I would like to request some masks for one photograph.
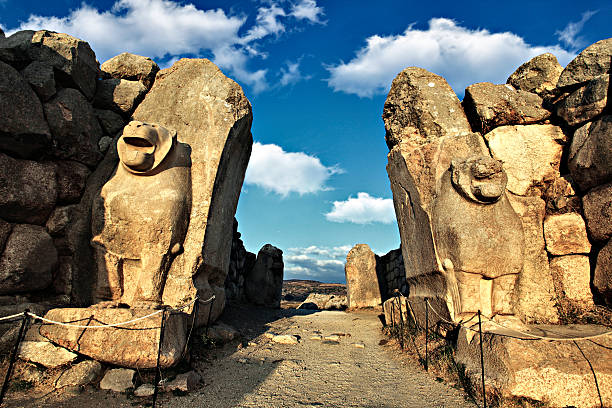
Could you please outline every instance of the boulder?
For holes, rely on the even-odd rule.
[[[202,379],[200,375],[194,371],[191,371],[177,375],[175,379],[163,385],[163,391],[169,392],[174,391],[188,392],[195,391],[201,383]]]
[[[82,94],[74,89],[66,88],[60,90],[54,98],[44,104],[44,109],[55,144],[52,154],[57,158],[77,161],[90,166],[95,166],[102,157],[97,143],[102,136],[102,131],[91,106]]]
[[[65,235],[66,229],[70,223],[74,221],[74,217],[76,212],[77,205],[69,205],[67,206],[59,206],[54,209],[46,223],[46,228],[50,235],[54,237],[61,236]]]
[[[5,220],[18,223],[43,224],[48,218],[56,203],[58,192],[56,177],[56,168],[53,164],[14,159],[0,152],[0,213]]]
[[[575,131],[568,157],[568,167],[572,177],[579,189],[585,192],[596,186],[612,181],[612,151],[611,147],[612,124],[612,115],[605,115],[600,118],[592,122],[587,123]]]
[[[510,194],[508,198],[512,206],[521,219],[525,241],[523,267],[516,285],[515,309],[516,315],[526,322],[553,323],[558,322],[558,313],[554,303],[555,291],[553,280],[550,272],[543,231],[543,222],[546,212],[546,203],[538,196],[523,197]]]
[[[32,61],[28,55],[28,51],[31,45],[32,38],[36,31],[28,30],[24,30],[15,33],[8,37],[4,38],[0,38],[0,60],[20,69],[28,65]]]
[[[558,80],[563,68],[559,63],[554,55],[550,53],[544,53],[533,58],[529,61],[523,64],[507,79],[507,83],[517,89],[542,95],[551,91],[556,87]]]
[[[472,131],[457,97],[444,78],[418,67],[410,67],[403,70],[393,81],[383,109],[383,119],[385,123],[387,145],[391,148],[402,141],[408,141],[413,145],[418,145],[447,136],[456,136],[468,134]]]
[[[5,245],[9,237],[12,230],[12,225],[4,220],[0,219],[0,254],[2,253],[5,247]]]
[[[101,65],[101,69],[113,78],[130,80],[131,81],[139,81],[148,89],[152,87],[156,75],[159,70],[159,66],[150,58],[137,55],[125,52],[114,57],[108,60]]]
[[[214,293],[216,298],[212,312],[212,321],[222,313],[225,302],[224,284],[229,267],[232,236],[232,224],[252,145],[252,136],[250,130],[252,119],[251,106],[239,85],[223,75],[217,66],[205,59],[181,59],[170,68],[158,72],[153,86],[132,116],[136,120],[155,123],[177,132],[177,141],[191,146],[191,189],[192,203],[188,229],[182,246],[184,250],[177,255],[170,268],[164,289],[163,302],[170,305],[182,304],[198,295],[203,299],[207,299]],[[208,308],[200,307],[197,324],[204,324],[208,319]]]
[[[274,335],[271,339],[272,342],[279,344],[290,345],[294,345],[299,343],[299,341],[297,337],[293,335],[285,334],[281,335]]]
[[[556,104],[555,109],[556,115],[564,119],[568,125],[573,126],[579,125],[601,114],[604,110],[607,104],[607,96],[609,85],[609,75],[602,75],[589,81]]]
[[[248,272],[245,278],[245,293],[249,301],[255,304],[271,307],[280,307],[280,303],[282,294],[283,274],[284,265],[281,250],[269,244],[265,244],[259,251],[253,268]]]
[[[98,81],[96,92],[93,102],[94,108],[111,110],[122,115],[129,115],[146,94],[147,88],[141,83],[137,81],[131,81],[123,79],[116,79],[115,78]]]
[[[557,88],[562,88],[584,83],[593,79],[601,75],[608,74],[610,69],[610,56],[612,53],[612,38],[608,38],[597,42],[584,49],[577,57],[568,64],[561,74],[557,83]]]
[[[129,389],[134,387],[133,381],[136,371],[134,370],[122,368],[108,370],[100,382],[100,388],[117,392],[124,392]]]
[[[612,182],[592,189],[582,199],[583,208],[589,234],[591,238],[597,241],[606,241],[612,237]]]
[[[73,204],[79,202],[85,188],[87,178],[91,173],[87,166],[75,161],[56,161],[58,192],[58,204]]]
[[[600,296],[609,307],[612,307],[612,239],[599,251],[597,258],[593,279],[593,286]]]
[[[56,71],[56,80],[65,86],[78,88],[90,101],[94,95],[96,87],[96,79],[100,75],[99,64],[88,43],[67,34],[57,33],[50,31],[43,30],[35,32],[31,40],[31,45],[27,51],[30,59],[51,65]]]
[[[126,123],[123,118],[119,114],[114,112],[111,110],[94,109],[94,113],[98,119],[99,122],[105,134],[114,136],[124,127]]]
[[[593,306],[593,296],[590,289],[590,268],[589,257],[585,255],[566,255],[551,258],[550,263],[550,268],[553,279],[557,282],[565,297],[569,300],[580,304],[583,306]]]
[[[52,288],[54,294],[63,295],[69,296],[72,300],[73,279],[75,278],[75,265],[72,256],[60,256],[58,267],[53,279]]]
[[[4,251],[0,259],[0,295],[34,291],[44,289],[50,285],[52,281],[53,273],[57,267],[58,259],[57,251],[50,236],[43,227],[24,224],[15,224],[6,243]]]
[[[143,384],[134,390],[134,395],[138,397],[149,397],[154,395],[155,389],[154,385],[150,384]]]
[[[316,310],[344,310],[348,307],[347,296],[315,293],[310,293],[306,299],[297,307],[297,309]]]
[[[34,61],[21,71],[22,76],[25,78],[42,101],[46,101],[52,97],[56,92],[56,88],[53,68],[49,65],[36,61]]]
[[[48,368],[53,368],[65,365],[72,362],[77,359],[77,354],[71,352],[61,347],[56,346],[47,341],[24,341],[20,343],[19,354],[19,358],[23,360],[28,361],[42,365]]]
[[[43,325],[40,330],[42,335],[57,344],[101,362],[125,367],[138,368],[152,368],[156,367],[159,342],[161,319],[161,312],[150,317],[125,325],[100,329],[86,329],[54,325]],[[152,314],[155,310],[145,309],[90,308],[64,308],[50,310],[44,317],[48,319],[61,322],[70,322],[77,325],[99,325],[120,323],[129,321]],[[176,314],[172,313],[167,316],[165,321],[164,338],[161,349],[160,366],[166,368],[177,364],[182,358],[186,343],[186,326],[184,314]]]
[[[30,86],[15,69],[0,61],[0,150],[21,158],[39,158],[50,145],[51,139],[50,130],[45,118],[40,100]]]
[[[492,157],[505,162],[503,166],[508,176],[508,190],[515,194],[525,196],[533,189],[543,188],[547,184],[559,177],[559,169],[563,148],[561,143],[565,141],[566,137],[561,128],[553,125],[528,125],[518,126],[501,126],[484,135],[488,142]]]
[[[69,386],[78,386],[90,384],[100,376],[102,370],[102,366],[99,362],[91,360],[86,360],[74,365],[60,375],[55,382],[55,388],[61,388]]]
[[[547,216],[544,220],[544,235],[546,243],[546,248],[549,253],[553,255],[584,254],[589,254],[591,247],[587,235],[585,222],[581,215],[577,213],[568,213]]]
[[[223,344],[228,343],[238,338],[239,338],[240,334],[235,328],[229,325],[219,322],[208,328],[208,337],[216,343],[219,344]]]
[[[523,125],[536,123],[546,119],[550,116],[550,112],[542,107],[543,101],[540,96],[523,90],[515,90],[510,84],[498,85],[486,82],[467,86],[462,104],[473,130],[484,134],[499,126],[508,125]]]
[[[377,307],[382,303],[380,289],[378,279],[376,272],[376,261],[374,253],[367,244],[356,244],[349,252],[346,259],[345,269],[345,273],[347,288],[347,302],[349,308],[354,308]]]

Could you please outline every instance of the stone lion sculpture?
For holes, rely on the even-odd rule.
[[[438,256],[441,262],[454,306],[456,320],[469,317],[479,310],[486,316],[504,316],[513,315],[513,295],[515,285],[523,266],[524,240],[521,220],[512,207],[506,195],[507,176],[502,167],[502,162],[486,156],[481,156],[453,162],[450,169],[442,178],[440,194],[436,200],[433,212],[433,230]]]
[[[97,276],[95,299],[99,307],[123,305],[138,308],[153,308],[161,304],[162,295],[169,268],[177,254],[181,252],[187,229],[191,210],[191,166],[189,146],[176,140],[176,132],[168,130],[156,124],[132,121],[125,128],[117,143],[119,162],[115,171],[108,182],[103,186],[92,207],[92,244],[96,250]]]

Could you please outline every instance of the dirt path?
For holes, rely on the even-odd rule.
[[[267,332],[300,336],[300,344],[292,345],[275,344],[264,335],[259,335],[251,340],[249,345],[213,363],[202,371],[207,383],[202,390],[179,399],[164,401],[163,407],[176,407],[195,406],[224,408],[229,407],[396,407],[473,407],[459,391],[437,382],[419,367],[405,366],[392,356],[392,350],[379,344],[381,339],[380,322],[374,312],[349,313],[332,311],[327,311],[303,315],[295,315],[272,321]],[[339,342],[310,339],[319,333],[324,337],[336,333],[342,334]],[[365,348],[358,348],[353,343],[362,343]]]
[[[222,320],[230,323],[241,332],[242,342],[235,341],[222,347],[207,348],[196,333],[190,360],[177,370],[195,369],[204,378],[204,383],[198,390],[182,396],[171,393],[160,394],[157,406],[167,408],[201,407],[214,408],[252,407],[263,408],[302,407],[359,407],[363,408],[452,407],[474,407],[461,392],[435,380],[412,360],[399,358],[399,351],[389,346],[378,345],[382,339],[381,324],[375,312],[359,312],[349,313],[333,311],[317,312],[288,309],[279,310],[242,306],[226,309]],[[9,393],[7,407],[86,407],[96,408],[150,406],[150,400],[103,390],[91,385],[80,393],[35,389],[28,391]],[[268,333],[297,335],[300,339],[299,344],[287,345],[274,343],[269,337]],[[315,335],[327,336],[338,333],[339,341],[314,340]],[[168,378],[176,374],[176,370],[164,370],[163,377]],[[139,373],[145,381],[153,374]],[[354,343],[363,343],[363,348],[356,347]]]

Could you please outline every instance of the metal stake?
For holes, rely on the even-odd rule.
[[[7,370],[2,388],[0,392],[0,406],[1,406],[8,388],[10,381],[10,379],[19,350],[20,344],[25,334],[25,330],[29,319],[29,309],[25,309],[23,318],[16,342],[10,357],[10,361]]]
[[[480,352],[481,370],[482,388],[483,404],[484,408],[488,407],[487,406],[486,401],[485,376],[484,362],[483,351],[482,327],[481,322],[481,312],[479,309],[478,311],[479,336],[480,338]]]
[[[399,311],[400,323],[400,344],[402,351],[404,348],[404,324],[402,310],[401,301],[398,295],[396,298],[398,302]]]
[[[428,370],[428,333],[429,329],[428,314],[428,299],[426,296],[425,300],[426,318],[425,340],[425,348],[426,346],[425,355],[425,362],[424,367],[427,372]]]

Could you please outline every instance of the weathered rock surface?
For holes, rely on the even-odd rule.
[[[134,370],[122,368],[116,369],[111,369],[106,372],[100,383],[100,388],[110,390],[117,392],[124,392],[129,389],[134,387],[133,381],[136,371]]]
[[[20,345],[19,354],[19,358],[23,360],[33,362],[44,366],[48,368],[53,368],[68,364],[76,359],[77,355],[64,348],[56,346],[47,341],[23,341]]]
[[[53,69],[51,66],[37,61],[34,61],[25,68],[21,73],[24,78],[32,87],[41,100],[46,101],[52,97],[56,92],[56,87]]]
[[[54,270],[57,266],[58,258],[57,252],[52,239],[43,227],[24,224],[15,224],[6,242],[3,254],[0,258],[0,294],[10,294],[44,289],[51,284]]]
[[[346,259],[345,270],[345,274],[347,286],[347,299],[349,308],[355,308],[376,307],[380,305],[382,301],[378,278],[376,272],[376,262],[375,255],[367,244],[356,244],[349,252]]]
[[[41,102],[29,85],[16,70],[4,62],[0,62],[0,150],[22,158],[36,158],[45,152],[51,141],[49,127],[44,117]]]
[[[73,328],[55,325],[46,325],[41,327],[41,334],[50,340],[68,349],[90,357],[95,360],[124,367],[141,368],[155,368],[159,343],[159,330],[161,323],[161,312],[151,317],[123,326],[100,329],[85,329]],[[51,309],[45,316],[47,319],[63,322],[71,322],[78,325],[99,325],[121,323],[149,315],[154,311],[147,309],[134,309],[108,308],[104,309],[86,308]],[[169,367],[178,363],[181,359],[185,348],[186,334],[185,316],[181,314],[170,314],[166,319],[165,323],[164,340],[161,348],[160,367]]]
[[[191,148],[192,205],[188,231],[183,246],[184,250],[176,258],[170,268],[166,282],[163,299],[165,304],[176,305],[195,298],[197,292],[202,299],[208,299],[213,293],[217,296],[212,313],[214,319],[220,315],[225,303],[224,284],[228,269],[232,238],[232,224],[252,145],[250,129],[252,118],[251,107],[242,90],[235,82],[226,77],[212,62],[202,59],[182,59],[168,69],[159,72],[153,86],[132,116],[136,120],[152,122],[176,131],[179,142],[188,144]],[[199,324],[207,321],[208,308],[199,308]]]
[[[588,230],[591,238],[597,241],[605,241],[612,237],[612,184],[609,183],[592,189],[582,198],[582,202]]]
[[[150,384],[143,384],[139,386],[139,387],[135,389],[134,394],[135,396],[140,397],[148,397],[154,395],[155,388],[154,385]]]
[[[497,85],[486,82],[468,86],[462,104],[473,130],[484,134],[497,127],[505,125],[522,125],[536,123],[550,117],[550,112],[542,107],[542,98],[535,94],[526,91],[516,90],[509,84]]]
[[[71,204],[78,203],[83,193],[87,179],[91,172],[86,166],[78,162],[72,161],[59,161],[55,163],[56,165],[57,173],[58,195],[57,199],[59,204]]]
[[[69,386],[77,386],[89,384],[97,379],[100,375],[102,370],[102,366],[99,362],[91,360],[87,360],[76,364],[67,370],[63,372],[55,382],[55,388],[61,388]]]
[[[612,239],[599,251],[593,278],[593,285],[597,292],[601,296],[608,306],[612,306]]]
[[[554,280],[560,284],[560,288],[567,299],[584,304],[589,306],[593,304],[593,297],[590,288],[590,270],[589,257],[585,255],[568,255],[564,256],[554,257],[550,260],[550,269]]]
[[[175,379],[167,383],[163,387],[163,391],[169,392],[171,391],[175,391],[190,392],[196,390],[200,384],[202,380],[201,376],[197,372],[193,371],[188,372],[177,375]]]
[[[387,145],[391,148],[402,141],[409,141],[413,145],[418,145],[447,136],[465,135],[471,132],[470,126],[457,97],[444,78],[418,67],[409,67],[404,70],[394,79],[389,93],[385,102],[383,113],[383,119],[385,123]]]
[[[348,306],[347,298],[346,296],[315,293],[311,293],[296,309],[317,310],[345,310]]]
[[[114,78],[123,79],[133,81],[140,81],[148,90],[152,86],[159,68],[157,64],[150,58],[137,55],[125,52],[114,57],[105,62],[101,66],[102,71]]]
[[[506,126],[498,127],[484,136],[488,141],[492,157],[504,162],[504,169],[508,175],[508,191],[518,195],[527,195],[532,188],[542,188],[548,183],[559,177],[559,168],[563,149],[561,144],[566,138],[561,128],[553,125],[527,125],[523,126]]]
[[[12,225],[4,220],[0,219],[0,253],[2,253],[5,247],[5,245],[12,230]]]
[[[561,74],[557,83],[557,87],[561,88],[583,83],[591,80],[601,75],[608,74],[610,69],[610,56],[612,53],[612,38],[608,38],[597,42],[584,49],[577,57],[568,64]]]
[[[522,220],[525,243],[523,269],[517,282],[515,308],[516,314],[525,322],[556,323],[558,319],[558,313],[554,304],[555,291],[552,276],[550,272],[543,231],[543,222],[546,211],[546,204],[539,196],[523,197],[510,194],[508,198],[514,209]]]
[[[599,405],[598,393],[593,380],[593,374],[581,353],[571,341],[531,341],[485,333],[483,339],[486,382],[506,396],[521,397],[546,403],[550,406],[559,407],[573,406],[580,407],[593,407]],[[612,337],[599,337],[596,341],[609,348],[605,349],[586,341],[579,341],[580,347],[591,362],[596,373],[604,406],[612,405],[612,353],[609,349],[612,344]],[[461,329],[456,356],[459,363],[465,364],[468,375],[475,381],[480,380],[480,348],[477,336],[469,344],[466,340],[465,329]],[[583,335],[589,332],[596,334],[605,331],[602,327],[582,325],[567,329],[557,326],[533,326],[532,333],[557,337],[564,333],[567,337]],[[597,360],[590,356],[598,356]]]
[[[282,291],[284,265],[281,250],[269,244],[265,244],[259,251],[254,265],[250,272],[246,275],[245,284],[245,293],[249,301],[258,305],[264,305],[272,307],[280,307]]]
[[[240,333],[233,327],[224,323],[218,322],[208,329],[208,337],[216,343],[219,344],[223,344],[228,343],[236,339],[240,336]]]
[[[129,115],[146,94],[147,88],[141,83],[137,81],[131,81],[123,79],[113,79],[115,78],[98,81],[96,92],[93,102],[94,106],[99,109],[107,109],[123,115]]]
[[[99,66],[94,53],[87,42],[71,36],[67,34],[51,32],[51,31],[42,30],[35,32],[31,40],[31,45],[28,49],[28,55],[33,60],[43,62],[51,65],[55,68],[58,75],[57,80],[66,86],[78,88],[89,100],[93,97],[96,87],[96,79],[100,73]]]
[[[591,247],[587,235],[585,222],[581,215],[576,213],[565,213],[567,214],[549,215],[544,220],[544,235],[546,242],[546,248],[549,253],[553,255],[584,254],[589,254]]]
[[[594,121],[587,123],[575,131],[568,158],[568,166],[573,179],[576,183],[580,190],[585,192],[596,186],[612,181],[612,149],[610,149],[612,130],[612,115],[606,115]]]
[[[69,205],[67,206],[59,206],[54,209],[47,221],[45,226],[50,235],[54,237],[59,236],[65,236],[66,230],[70,223],[74,221],[76,205]]]
[[[56,168],[53,164],[14,159],[0,152],[0,213],[5,220],[20,223],[42,224],[47,220],[57,201],[58,191]]]
[[[285,334],[281,335],[274,335],[271,339],[272,342],[280,344],[289,345],[294,345],[299,343],[299,341],[297,337],[293,335]]]
[[[124,119],[119,114],[112,111],[113,110],[94,109],[94,113],[98,119],[101,126],[105,134],[114,136],[124,127],[125,123]]]
[[[576,90],[556,105],[556,114],[567,122],[571,126],[575,126],[592,119],[603,112],[607,104],[607,95],[609,87],[610,75],[602,75],[591,80],[581,87]]]
[[[518,89],[540,95],[553,90],[556,86],[563,69],[563,68],[558,62],[556,57],[550,53],[544,53],[533,58],[529,61],[523,64],[508,78],[507,83]]]
[[[91,106],[82,94],[74,89],[66,88],[60,90],[54,98],[44,104],[44,109],[55,144],[52,153],[56,158],[75,160],[89,166],[95,166],[102,157],[98,145],[98,141],[102,136],[102,131]]]
[[[27,54],[35,31],[29,30],[26,30],[17,32],[6,38],[0,38],[0,60],[13,65],[23,65],[24,68],[30,61],[30,60]]]

